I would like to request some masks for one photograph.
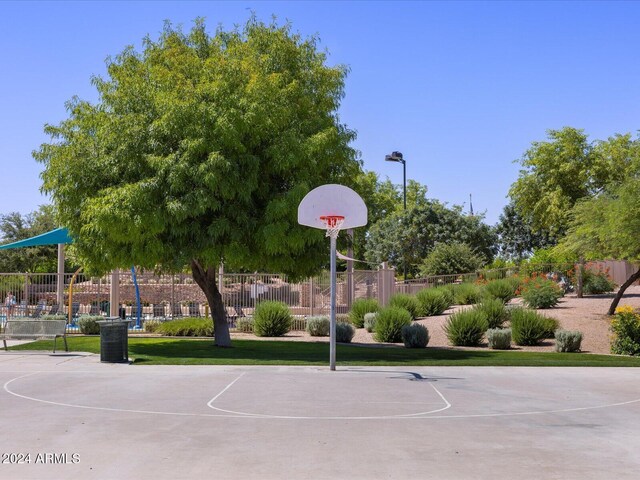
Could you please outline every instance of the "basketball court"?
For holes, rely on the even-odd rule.
[[[0,357],[1,454],[30,454],[30,463],[0,463],[0,476],[9,479],[55,478],[76,479],[101,478],[161,479],[240,478],[244,479],[419,478],[457,479],[464,478],[637,478],[640,465],[640,369],[592,368],[417,367],[409,369],[376,367],[294,367],[140,366],[100,363],[98,355],[27,352],[1,352]],[[40,453],[56,454],[49,463],[34,462]]]

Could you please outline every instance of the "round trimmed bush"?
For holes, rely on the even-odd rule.
[[[537,345],[547,336],[548,324],[545,320],[547,318],[530,309],[520,308],[515,308],[511,310],[511,326],[513,341],[518,345],[524,346]]]
[[[97,321],[105,319],[101,316],[93,316],[83,315],[78,319],[78,323],[80,330],[82,334],[91,335],[95,335],[100,333],[100,327]]]
[[[364,327],[369,334],[375,330],[375,325],[377,317],[377,313],[367,313],[364,317]]]
[[[376,341],[380,342],[397,343],[402,341],[402,327],[412,324],[412,316],[406,309],[392,306],[388,306],[379,310],[377,314],[375,326],[375,336]]]
[[[442,314],[450,305],[447,299],[448,298],[442,289],[432,288],[428,288],[420,291],[416,294],[416,298],[420,306],[420,316],[433,316]]]
[[[277,337],[282,336],[289,332],[291,328],[292,318],[289,308],[285,303],[276,301],[262,301],[256,308],[254,314],[254,334],[263,337]]]
[[[447,337],[452,345],[457,346],[478,346],[488,328],[488,322],[484,313],[476,309],[467,309],[455,313],[450,316],[447,322],[443,327]]]
[[[402,327],[401,332],[402,340],[406,348],[425,348],[430,340],[428,329],[424,326],[414,322],[412,325],[406,325]]]
[[[420,304],[415,296],[407,294],[399,293],[391,296],[389,300],[389,306],[402,308],[409,312],[411,316],[412,320],[416,318],[420,315]]]
[[[488,342],[489,348],[493,349],[502,350],[510,349],[511,339],[511,329],[496,328],[494,329],[487,329],[486,335]]]
[[[576,352],[580,351],[582,337],[582,333],[578,331],[570,331],[561,329],[557,329],[555,333],[555,338],[556,342],[555,347],[556,352]]]
[[[508,319],[508,312],[501,300],[496,298],[486,298],[481,302],[472,308],[485,314],[489,329],[494,329],[501,328],[506,320]]]
[[[349,317],[351,322],[355,327],[360,328],[364,327],[364,318],[367,313],[373,313],[377,312],[379,308],[379,304],[376,299],[366,298],[360,298],[353,301],[351,309],[349,313]]]
[[[341,343],[350,343],[355,334],[355,329],[353,325],[349,323],[339,322],[336,325],[336,342]]]
[[[308,317],[306,324],[306,331],[312,336],[328,336],[330,332],[330,321],[329,317],[325,316],[316,316],[312,317]]]

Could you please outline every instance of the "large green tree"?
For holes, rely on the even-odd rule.
[[[231,269],[269,269],[297,276],[313,274],[326,258],[328,248],[323,232],[297,225],[297,205],[307,192],[320,184],[345,181],[357,175],[361,167],[350,144],[356,134],[338,121],[337,110],[344,93],[345,67],[327,65],[326,55],[317,48],[316,40],[293,33],[290,26],[267,25],[252,17],[242,28],[209,34],[200,19],[188,34],[167,25],[157,42],[146,37],[141,53],[129,47],[107,62],[107,77],[92,79],[100,97],[95,104],[74,98],[68,104],[69,118],[57,125],[44,128],[54,141],[43,145],[33,155],[44,164],[43,190],[51,194],[61,221],[76,239],[74,247],[78,259],[93,272],[134,265],[163,270],[179,270],[187,264],[211,306],[216,346],[231,345],[225,310],[215,277],[221,260]]]
[[[530,219],[533,231],[552,238],[560,239],[568,227],[571,210],[578,200],[593,197],[616,187],[624,179],[638,154],[638,141],[629,134],[613,136],[603,141],[590,142],[583,130],[570,127],[566,127],[560,130],[548,130],[548,140],[533,143],[520,160],[522,167],[518,180],[511,186],[509,194],[518,213],[524,218]]]
[[[454,206],[450,208],[438,201],[425,199],[405,211],[397,211],[378,222],[370,228],[367,240],[367,260],[379,263],[385,261],[402,271],[406,265],[408,274],[416,275],[420,265],[437,243],[447,243],[456,242],[468,244],[486,262],[490,262],[495,254],[496,237],[493,229],[484,223],[481,215],[472,216],[464,214],[461,206]]]
[[[557,250],[573,252],[581,255],[588,259],[614,258],[640,264],[640,211],[638,207],[638,200],[640,196],[640,175],[635,174],[616,187],[607,192],[592,198],[580,201],[573,209],[570,227],[566,236],[558,246]],[[618,304],[627,288],[640,278],[640,269],[639,267],[620,287],[610,306],[608,314],[613,315]]]

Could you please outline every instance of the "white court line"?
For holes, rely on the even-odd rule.
[[[244,376],[246,372],[244,372],[241,374],[235,379],[230,383],[221,391],[207,403],[208,406],[224,393],[235,383],[243,376]]]
[[[397,416],[375,417],[295,417],[259,415],[242,413],[238,414],[216,414],[172,412],[145,410],[99,407],[57,402],[45,400],[20,394],[9,389],[11,383],[20,379],[36,375],[44,372],[33,372],[8,380],[2,388],[9,394],[23,399],[56,406],[111,412],[191,417],[228,418],[280,419],[341,420],[364,420],[413,419],[427,420],[436,419],[456,419],[515,416],[548,414],[583,411],[615,407],[638,403],[640,399],[588,407],[581,407],[550,410],[504,413],[482,414],[440,415],[423,416],[427,413]],[[439,391],[430,383],[432,387],[446,403],[446,406],[430,413],[436,413],[447,409],[452,406]],[[212,400],[210,402],[217,398],[241,377],[238,377]],[[215,407],[211,407],[217,410],[224,411]],[[62,373],[76,373],[74,372],[58,372]]]

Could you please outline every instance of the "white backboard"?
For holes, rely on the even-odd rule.
[[[324,216],[339,215],[344,217],[344,222],[341,227],[341,230],[363,226],[367,224],[367,209],[366,205],[360,196],[354,191],[348,187],[337,184],[326,184],[318,187],[309,192],[303,199],[300,204],[298,210],[298,223],[302,225],[308,226],[320,229],[326,229],[326,225],[319,217]]]

